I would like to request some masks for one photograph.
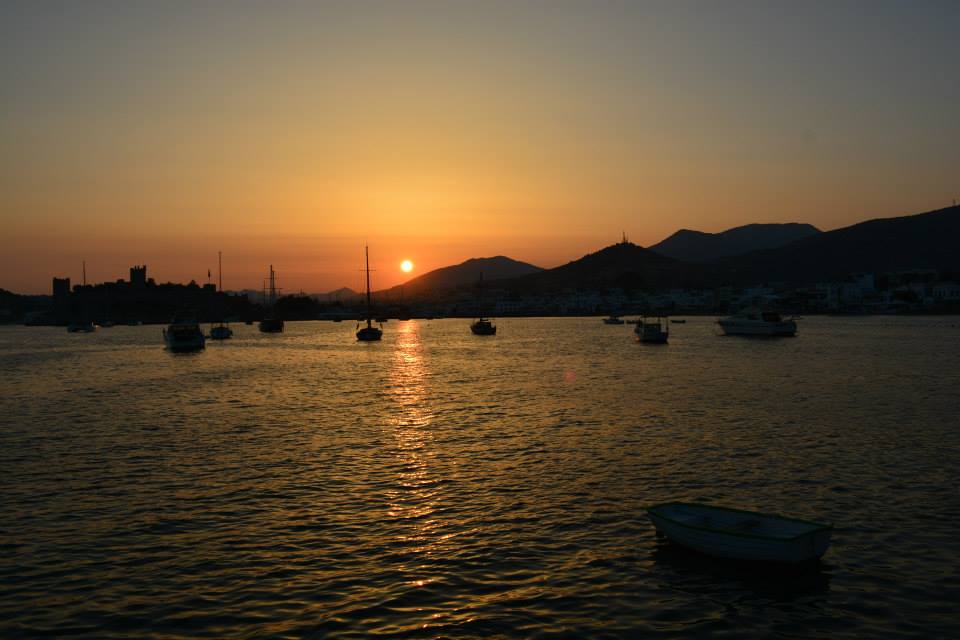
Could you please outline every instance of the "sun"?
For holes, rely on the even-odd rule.
[[[412,261],[408,260],[403,260],[400,265],[401,271],[408,273],[412,271],[414,265],[413,265]]]

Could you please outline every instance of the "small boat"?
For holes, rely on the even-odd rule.
[[[222,323],[210,328],[210,338],[216,340],[223,340],[232,338],[233,333],[232,329],[224,324]]]
[[[726,335],[771,336],[795,336],[797,332],[797,325],[794,318],[785,319],[778,313],[770,311],[761,311],[757,309],[748,309],[729,317],[716,321]]]
[[[483,273],[481,272],[479,276],[479,280],[477,286],[477,308],[479,316],[470,326],[471,332],[475,335],[487,336],[496,335],[497,329],[496,325],[491,320],[483,317]]]
[[[608,317],[603,319],[603,323],[609,325],[623,325],[625,321],[615,314],[612,314]]]
[[[649,507],[646,512],[659,534],[680,545],[708,555],[731,559],[795,564],[821,557],[828,548],[832,532],[832,525],[781,516],[694,503],[670,502]]]
[[[382,338],[382,329],[378,327],[374,327],[373,324],[370,282],[369,257],[368,246],[365,246],[366,287],[366,300],[367,304],[366,321],[366,326],[359,328],[356,332],[356,336],[357,340],[366,342],[373,341],[380,341]]]
[[[496,335],[497,327],[488,319],[482,317],[471,323],[471,330],[474,335]]]
[[[70,333],[87,333],[94,332],[98,329],[98,325],[97,325],[91,321],[77,321],[75,322],[70,322],[67,327],[67,331]]]
[[[670,320],[671,324],[684,324],[687,322],[686,319],[672,319]]]
[[[277,298],[277,290],[275,284],[275,273],[271,264],[270,266],[269,277],[269,297],[267,301],[267,317],[263,318],[259,323],[259,331],[266,333],[279,333],[284,331],[284,321],[275,316],[275,306]]]
[[[665,344],[668,342],[669,332],[668,324],[665,317],[657,316],[643,316],[639,321],[634,331],[639,341],[643,343],[660,344]]]
[[[205,346],[205,337],[197,321],[191,317],[183,316],[177,316],[163,332],[163,337],[168,349],[173,352],[187,352],[203,350]]]
[[[222,321],[210,329],[210,338],[216,340],[221,340],[230,339],[234,333],[229,327],[228,323]],[[221,295],[223,294],[222,281],[222,252],[218,252],[218,290]],[[223,318],[223,314],[219,317]]]

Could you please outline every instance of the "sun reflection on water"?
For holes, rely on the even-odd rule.
[[[406,321],[401,324],[396,338],[392,363],[388,378],[387,392],[393,406],[387,422],[393,437],[392,451],[397,480],[387,493],[388,516],[402,522],[401,532],[395,535],[393,542],[403,552],[430,555],[445,538],[440,534],[440,523],[434,518],[441,481],[430,462],[437,456],[433,446],[433,434],[430,427],[434,417],[430,407],[427,369],[420,334],[420,324],[414,321]],[[419,587],[432,581],[430,576],[414,575],[408,577],[408,583]],[[412,565],[409,570],[416,571]]]

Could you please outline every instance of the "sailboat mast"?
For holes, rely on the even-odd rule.
[[[218,251],[218,287],[220,292],[222,292],[222,251]]]
[[[367,322],[368,326],[371,326],[371,317],[372,311],[370,285],[369,258],[369,252],[368,245],[365,245],[366,288],[367,300]]]
[[[270,303],[272,307],[276,301],[275,278],[275,274],[271,263],[270,268],[270,279],[269,277],[270,285]]]

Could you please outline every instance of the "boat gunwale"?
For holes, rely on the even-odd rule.
[[[687,528],[707,532],[746,538],[781,541],[793,541],[823,531],[832,531],[834,527],[830,524],[790,517],[774,513],[764,513],[728,507],[709,505],[701,503],[677,502],[667,502],[645,507],[648,514],[665,520],[673,524]],[[755,516],[770,517],[782,520],[810,525],[815,528],[791,536],[758,535],[708,527],[678,521],[653,510],[669,506],[683,506],[712,509]]]

